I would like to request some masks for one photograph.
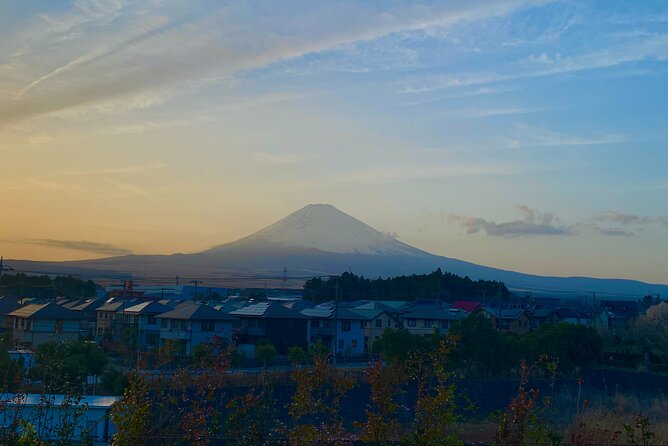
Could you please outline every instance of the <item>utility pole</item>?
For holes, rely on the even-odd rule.
[[[199,281],[197,280],[191,280],[190,283],[194,283],[195,285],[195,291],[193,301],[195,301],[197,300],[198,286]]]
[[[338,312],[339,290],[339,280],[338,276],[334,276],[335,284],[335,292],[334,315],[334,343],[333,362],[334,367],[337,365],[338,335]]]
[[[0,287],[2,284],[2,275],[4,271],[11,271],[14,269],[9,266],[4,264],[4,257],[0,256]]]
[[[592,320],[591,322],[593,327],[596,328],[596,320],[597,316],[596,305],[596,292],[594,291],[588,291],[585,293],[593,295],[592,296]]]

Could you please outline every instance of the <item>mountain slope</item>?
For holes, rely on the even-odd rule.
[[[247,237],[199,253],[166,255],[133,255],[92,260],[65,262],[46,262],[10,261],[15,270],[93,275],[97,277],[122,276],[138,277],[212,277],[221,276],[238,278],[234,286],[257,285],[258,277],[280,277],[286,267],[289,276],[306,278],[317,275],[333,275],[349,270],[368,277],[390,276],[431,272],[437,268],[470,278],[504,281],[509,288],[515,289],[564,293],[583,293],[587,291],[639,297],[650,293],[668,296],[668,286],[621,279],[599,279],[579,277],[548,277],[526,274],[478,265],[460,260],[434,255],[405,244],[328,205],[319,204],[306,206],[271,225]],[[301,279],[295,279],[290,285],[299,286]]]

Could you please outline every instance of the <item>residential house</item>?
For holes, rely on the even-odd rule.
[[[419,305],[402,313],[398,316],[401,323],[402,328],[407,329],[411,334],[430,335],[436,332],[447,333],[450,327],[459,320],[469,315],[465,311],[451,308],[442,304],[441,306],[433,306]]]
[[[272,343],[280,354],[286,354],[289,347],[294,346],[300,346],[304,348],[308,346],[309,336],[308,332],[309,328],[308,317],[301,313],[288,308],[279,302],[275,301],[263,301],[231,311],[230,315],[238,319],[235,323],[235,335],[239,344],[255,344],[258,340],[265,339]]]
[[[6,296],[0,298],[0,334],[10,331],[12,327],[12,318],[8,315],[22,306],[17,300],[12,297]]]
[[[469,314],[481,312],[483,307],[480,302],[474,301],[455,301],[451,306],[452,310],[453,309],[461,310]]]
[[[554,311],[555,316],[559,321],[567,323],[583,325],[591,325],[591,319],[587,315],[583,314],[576,310],[572,308],[564,307],[566,308],[559,308]]]
[[[116,321],[117,313],[122,313],[122,311],[139,303],[139,301],[134,299],[130,300],[115,300],[109,301],[96,309],[96,335],[101,338],[103,337],[110,339],[114,338],[118,333]]]
[[[159,315],[173,310],[173,308],[158,302],[148,301],[124,309],[121,313],[117,313],[117,322],[121,325],[124,332],[131,334],[132,338],[137,341],[140,350],[147,351],[159,346],[160,342],[161,324],[157,317]]]
[[[349,311],[356,313],[364,317],[364,330],[365,342],[364,353],[368,354],[373,351],[373,343],[382,336],[383,332],[387,329],[399,329],[401,326],[399,320],[397,319],[385,309],[381,308],[349,308]]]
[[[556,310],[552,308],[541,308],[530,311],[530,324],[532,329],[537,329],[542,325],[558,323],[560,319],[556,312]]]
[[[30,304],[16,310],[8,315],[12,318],[13,336],[14,342],[19,345],[34,349],[43,343],[51,341],[66,342],[79,340],[81,316],[78,312],[63,307],[53,302],[45,304]]]
[[[599,318],[602,323],[601,328],[613,331],[624,330],[629,328],[634,325],[639,315],[638,304],[634,301],[601,300],[599,308],[601,308]]]
[[[79,440],[86,432],[93,445],[108,445],[116,430],[115,426],[110,417],[111,408],[121,398],[113,396],[84,396],[80,399],[73,399],[64,395],[42,394],[2,394],[0,400],[0,426],[9,426],[15,420],[23,420],[27,421],[26,425],[18,425],[19,433],[27,426],[32,426],[38,438],[51,444],[62,439],[62,432],[65,422],[72,423],[72,437]]]
[[[160,322],[160,346],[174,340],[178,346],[179,355],[190,356],[197,345],[208,342],[215,337],[219,337],[231,342],[234,317],[204,304],[192,303],[180,306],[170,311],[155,316]]]
[[[70,309],[77,312],[81,315],[81,328],[83,336],[93,336],[96,334],[97,324],[97,309],[106,304],[105,299],[96,298],[94,299],[79,300],[61,304],[66,308]]]
[[[366,317],[340,305],[336,312],[333,301],[300,311],[302,314],[310,318],[309,323],[310,327],[309,336],[310,343],[320,341],[342,357],[351,357],[364,355],[366,351],[365,327]]]
[[[531,319],[527,310],[519,308],[509,308],[485,307],[483,310],[483,314],[492,324],[498,331],[511,332],[520,335],[525,333],[531,330]]]

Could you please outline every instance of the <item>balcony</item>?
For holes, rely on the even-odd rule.
[[[241,335],[258,336],[266,336],[266,329],[263,327],[240,327],[234,329],[234,333],[237,334]]]
[[[333,327],[312,327],[310,330],[311,337],[333,337],[335,333]]]

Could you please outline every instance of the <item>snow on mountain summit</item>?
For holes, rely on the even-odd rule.
[[[312,249],[335,253],[352,253],[374,255],[408,255],[419,256],[426,253],[405,244],[388,235],[381,232],[328,204],[310,204],[267,227],[237,242],[260,244],[268,242],[279,246]]]

